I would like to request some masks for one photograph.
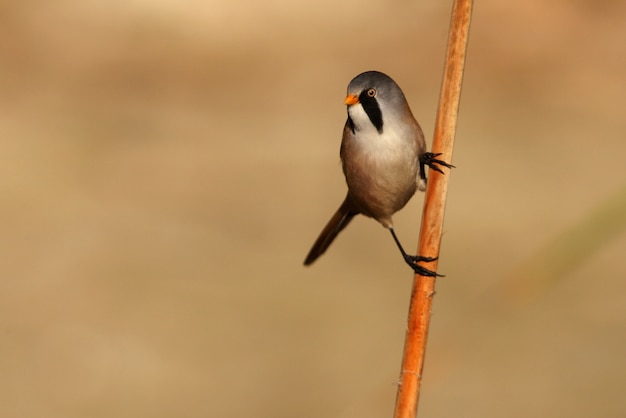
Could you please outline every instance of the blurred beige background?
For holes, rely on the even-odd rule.
[[[0,5],[0,246],[0,417],[379,417],[392,415],[412,275],[401,260],[387,232],[373,221],[359,217],[312,268],[300,266],[309,246],[346,193],[338,156],[347,82],[359,72],[373,68],[389,73],[402,87],[431,142],[449,19],[450,1],[352,1],[145,1],[64,1],[8,1]],[[626,3],[618,1],[532,1],[521,2],[481,1],[475,7],[449,195],[439,270],[448,276],[438,281],[419,416],[480,417],[614,417],[626,414],[626,287],[625,234],[619,229],[524,303],[496,308],[489,295],[517,269],[624,189],[626,182]],[[396,228],[407,248],[417,242],[423,195],[418,195],[396,218]]]

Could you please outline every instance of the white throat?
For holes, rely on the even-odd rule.
[[[348,113],[355,127],[357,135],[370,135],[374,133],[378,134],[378,131],[369,118],[362,105],[360,103],[353,105],[348,107]],[[385,121],[383,116],[383,133],[385,127],[384,123]]]
[[[382,152],[389,151],[394,152],[399,148],[406,149],[407,144],[411,143],[412,137],[410,133],[410,127],[405,123],[389,118],[385,109],[381,109],[383,114],[383,129],[382,133],[379,132],[369,118],[361,104],[356,104],[348,107],[348,113],[355,127],[355,134],[356,140],[364,146],[370,148],[380,148]]]

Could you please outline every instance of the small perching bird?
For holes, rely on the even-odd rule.
[[[400,87],[386,74],[375,71],[369,71],[358,75],[348,84],[346,101],[348,117],[344,128],[340,152],[341,161],[348,188],[347,195],[340,207],[324,228],[303,263],[309,265],[325,252],[334,239],[348,224],[355,215],[360,214],[374,218],[389,230],[405,261],[417,273],[424,276],[437,276],[437,273],[418,265],[419,261],[433,261],[435,258],[407,255],[393,229],[392,215],[404,207],[417,189],[425,191],[427,179],[424,166],[443,173],[439,166],[454,167],[436,157],[440,155],[427,152],[423,131],[413,115]]]

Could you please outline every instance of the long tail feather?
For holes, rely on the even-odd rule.
[[[310,265],[319,257],[324,253],[336,237],[349,223],[355,215],[359,213],[353,209],[348,197],[346,198],[340,207],[326,225],[313,245],[304,262],[304,265]]]

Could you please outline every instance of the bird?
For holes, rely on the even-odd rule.
[[[374,219],[389,231],[404,260],[418,275],[435,277],[442,276],[416,263],[433,261],[437,258],[406,254],[394,230],[392,215],[404,207],[417,190],[424,191],[427,183],[426,166],[443,174],[441,167],[454,168],[451,164],[439,159],[440,153],[427,152],[423,131],[412,113],[402,90],[392,78],[380,71],[366,71],[353,78],[348,85],[344,103],[347,107],[347,119],[344,127],[340,150],[341,163],[348,189],[345,199],[323,229],[304,260],[304,266],[310,265],[322,255],[341,231],[345,228],[356,215],[361,214]]]

